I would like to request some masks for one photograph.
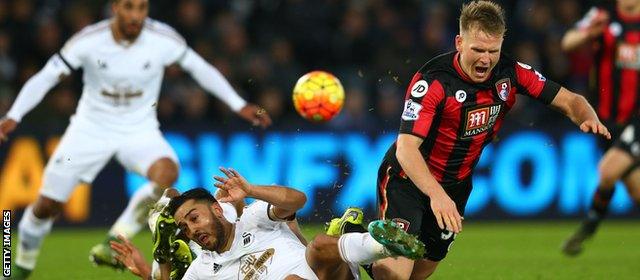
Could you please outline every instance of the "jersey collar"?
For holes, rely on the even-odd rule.
[[[458,52],[455,53],[453,60],[453,65],[457,73],[464,81],[468,82],[473,83],[473,82],[467,74],[462,70],[459,60],[460,53]]]

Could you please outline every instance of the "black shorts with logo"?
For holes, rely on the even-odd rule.
[[[623,124],[612,122],[603,122],[608,129],[611,135],[611,140],[607,139],[604,137],[597,135],[598,142],[599,146],[603,151],[605,153],[611,148],[615,147],[621,149],[634,157],[635,157],[635,162],[622,174],[621,178],[627,177],[631,172],[640,167],[640,160],[637,149],[638,144],[633,145],[634,141],[636,144],[640,140],[639,133],[637,129],[640,128],[640,118],[637,116],[631,118],[627,124]],[[624,138],[622,138],[622,134],[625,130],[627,131]],[[632,127],[628,130],[626,130],[629,127]]]
[[[427,253],[424,257],[432,261],[439,261],[445,258],[456,235],[446,230],[441,230],[431,209],[429,197],[422,193],[408,177],[392,168],[388,161],[383,161],[378,172],[378,189],[377,200],[379,218],[393,220],[409,233],[418,236],[421,241],[425,243]],[[456,204],[460,215],[464,215],[464,209],[472,187],[471,178],[461,182],[443,187],[448,195]]]
[[[619,135],[615,141],[613,146],[621,149],[633,156],[636,161],[634,167],[638,167],[638,161],[640,158],[640,118],[634,117],[624,128]]]

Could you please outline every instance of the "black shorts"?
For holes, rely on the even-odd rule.
[[[621,149],[628,153],[636,159],[636,163],[640,157],[640,118],[634,117],[622,131],[619,136],[614,143],[613,146]],[[637,167],[637,164],[634,166]]]
[[[640,161],[638,155],[634,155],[633,150],[638,148],[633,148],[633,142],[638,143],[638,132],[637,130],[640,126],[640,120],[637,116],[630,119],[630,121],[626,124],[622,124],[609,122],[605,122],[605,126],[609,129],[612,141],[598,135],[597,136],[599,147],[606,153],[610,148],[615,147],[624,151],[636,158],[635,162],[622,174],[621,178],[627,177],[631,172],[640,167]],[[631,136],[625,136],[625,140],[621,138],[622,134],[628,127],[632,127],[627,135],[631,134]],[[633,139],[629,142],[627,138]]]
[[[432,261],[439,261],[445,258],[456,235],[446,230],[441,230],[431,209],[429,197],[422,193],[406,176],[396,171],[384,160],[378,171],[378,214],[380,219],[390,219],[396,222],[408,233],[418,236],[421,241],[425,243],[427,253],[424,257]],[[459,213],[463,215],[467,200],[472,189],[471,178],[464,181],[443,187],[451,199],[456,203]]]
[[[605,152],[609,149],[614,146],[616,141],[619,137],[621,133],[626,126],[626,124],[622,124],[613,122],[606,122],[605,120],[604,124],[608,129],[611,135],[611,140],[605,138],[598,135],[597,134],[598,143],[599,147]]]

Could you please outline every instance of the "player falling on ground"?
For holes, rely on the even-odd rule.
[[[583,46],[596,47],[595,58],[595,69],[597,74],[591,77],[595,79],[591,84],[597,100],[599,116],[611,129],[615,144],[608,140],[600,145],[606,151],[599,164],[599,180],[587,216],[575,233],[566,240],[562,247],[564,253],[571,256],[579,254],[583,248],[583,242],[594,235],[600,223],[606,215],[615,190],[615,183],[622,178],[628,192],[636,203],[640,203],[640,171],[637,158],[640,154],[640,147],[638,143],[640,126],[638,92],[640,81],[640,46],[640,27],[637,23],[640,18],[640,0],[618,0],[600,8],[592,8],[576,26],[565,34],[562,45],[565,51],[572,51]]]
[[[467,200],[472,188],[472,174],[483,148],[494,139],[507,113],[516,101],[516,94],[526,95],[552,107],[567,116],[584,132],[598,134],[610,138],[609,130],[599,121],[595,112],[584,98],[547,79],[528,65],[521,63],[501,54],[501,48],[506,28],[503,9],[497,4],[489,1],[472,1],[462,6],[460,21],[460,33],[455,39],[456,51],[438,56],[428,62],[414,75],[407,88],[399,135],[386,154],[378,172],[378,194],[379,218],[394,220],[410,233],[418,235],[426,245],[427,253],[424,259],[415,261],[404,258],[386,259],[376,262],[373,267],[374,279],[424,279],[434,272],[439,262],[445,258],[455,237],[462,229],[462,217]]]
[[[347,233],[338,238],[322,234],[315,237],[306,248],[283,222],[294,218],[295,212],[304,205],[306,198],[303,193],[286,187],[274,186],[253,186],[233,170],[221,169],[228,178],[216,177],[219,182],[215,185],[229,194],[217,200],[205,189],[193,189],[171,200],[167,211],[173,215],[160,223],[174,219],[183,234],[200,245],[204,250],[190,265],[183,279],[280,279],[359,279],[358,264],[368,263],[391,254],[415,258],[424,254],[424,245],[414,237],[407,234],[390,221],[375,221],[369,225],[369,233]],[[223,211],[220,207],[221,202],[242,200],[246,197],[252,197],[258,200],[246,208],[236,223],[231,223],[223,218]],[[121,254],[120,258],[134,271],[148,271],[148,269],[139,269],[141,256],[131,244],[126,241],[120,244],[112,243]],[[349,210],[341,220],[345,223],[362,223],[362,213],[359,209],[353,216]],[[163,275],[168,275],[168,262],[165,261]],[[168,252],[169,244],[159,251]],[[171,227],[164,227],[170,232]]]
[[[154,240],[153,255],[157,258],[153,260],[152,264],[148,264],[141,251],[127,239],[119,235],[119,241],[111,241],[111,247],[119,254],[115,257],[128,269],[134,274],[144,279],[162,279],[160,268],[158,261],[169,264],[171,268],[170,279],[181,279],[191,263],[203,250],[199,245],[180,234],[174,234],[177,227],[173,218],[167,212],[162,213],[171,198],[179,195],[175,189],[168,189],[153,209],[149,219],[149,224]],[[341,217],[333,219],[328,226],[326,235],[338,238],[343,234],[350,232],[368,232],[363,226],[363,211],[355,207],[349,207]],[[238,215],[242,215],[243,208],[237,206],[245,204],[241,200],[239,204],[219,203],[225,219],[234,224]],[[325,278],[348,279],[352,277],[344,263],[335,265],[332,275],[324,274]],[[296,221],[286,223],[302,244],[306,246],[309,244],[301,233]],[[222,191],[218,190],[214,197],[219,198]],[[348,269],[359,269],[354,263]],[[310,252],[323,253],[322,249]],[[168,190],[176,194],[167,195]]]
[[[165,66],[177,63],[186,71],[205,89],[223,101],[235,112],[255,125],[268,126],[271,122],[268,114],[242,99],[217,70],[186,45],[185,40],[169,26],[147,18],[149,4],[147,0],[113,0],[112,5],[113,17],[87,27],[67,41],[64,47],[48,61],[46,65],[24,85],[11,109],[0,122],[0,140],[6,140],[7,135],[14,130],[24,115],[39,103],[48,91],[63,77],[80,68],[84,69],[83,80],[84,84],[83,91],[76,113],[45,169],[42,188],[37,201],[28,207],[19,225],[19,240],[14,277],[20,279],[34,269],[43,238],[49,233],[55,218],[79,181],[90,182],[113,156],[127,169],[147,177],[150,181],[136,191],[124,212],[109,231],[110,237],[120,234],[130,238],[143,227],[148,206],[160,197],[163,189],[172,185],[178,176],[178,161],[175,153],[162,136],[156,114],[156,107]],[[92,249],[91,256],[96,263],[118,266],[106,241]]]
[[[180,194],[175,188],[168,188],[150,211],[148,219],[149,227],[153,236],[153,244],[154,260],[150,267],[146,262],[142,254],[135,248],[129,246],[130,242],[124,236],[118,236],[119,242],[111,241],[111,247],[120,254],[115,256],[119,261],[135,274],[147,280],[151,275],[153,279],[161,279],[158,260],[163,263],[171,261],[171,279],[180,279],[194,258],[202,252],[202,248],[196,243],[187,239],[184,235],[176,235],[177,226],[174,219],[167,212],[163,213],[171,199]],[[219,203],[224,218],[231,223],[235,223],[238,216],[242,215],[245,206],[244,199],[239,201]],[[297,220],[287,222],[288,227],[305,247],[308,243],[301,232]],[[346,221],[358,224],[362,229],[362,210],[349,208],[348,211],[352,210],[359,214],[359,220],[350,219],[351,216],[335,221],[341,225]],[[216,199],[226,196],[226,192],[220,189],[213,195]]]

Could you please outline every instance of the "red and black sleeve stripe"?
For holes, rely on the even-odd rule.
[[[528,65],[517,62],[515,66],[516,82],[518,86],[521,90],[519,92],[525,95],[527,95],[542,102],[547,105],[551,104],[551,103],[559,91],[561,86],[554,81],[548,80],[537,71],[532,68]]]
[[[445,92],[440,82],[434,79],[430,79],[420,72],[415,74],[407,89],[400,127],[400,133],[411,134],[424,138],[427,136],[435,118],[438,114],[439,108],[445,97]]]

